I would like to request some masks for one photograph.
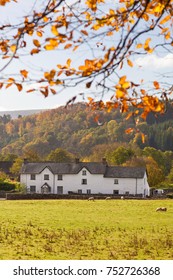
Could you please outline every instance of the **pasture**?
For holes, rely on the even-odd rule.
[[[162,259],[173,259],[173,200],[167,200],[100,200],[92,201],[82,200],[29,200],[25,201],[0,201],[0,260],[14,259],[19,260],[38,259],[47,260],[45,259],[70,260],[81,260],[85,259],[92,260],[102,260],[125,259],[129,260]],[[167,207],[167,212],[156,212],[156,207]]]

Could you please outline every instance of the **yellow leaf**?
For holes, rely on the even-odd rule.
[[[33,43],[36,47],[40,47],[41,46],[39,41],[36,39],[35,40],[34,38]]]
[[[17,48],[16,45],[11,45],[10,48],[13,53],[15,52]]]
[[[50,21],[49,20],[49,18],[45,16],[44,18],[43,16],[43,21],[46,22]]]
[[[133,67],[133,64],[131,60],[127,59],[127,62],[130,67]]]
[[[158,82],[156,81],[153,82],[155,88],[158,89],[160,89],[160,86]]]
[[[149,44],[151,40],[151,38],[147,38],[144,45],[144,49],[148,48]]]
[[[58,36],[59,33],[56,26],[54,24],[51,28],[52,33],[56,36]]]
[[[123,98],[125,94],[125,92],[119,89],[117,89],[116,92],[116,98]]]
[[[79,46],[75,46],[73,49],[73,51],[76,51]]]
[[[146,13],[144,14],[143,14],[142,18],[146,21],[150,20],[149,19],[149,15]]]
[[[171,15],[167,15],[167,16],[163,18],[160,22],[161,25],[165,23],[171,19]]]
[[[126,76],[122,76],[119,80],[119,82],[121,85],[125,83],[126,79]]]
[[[166,40],[170,39],[171,34],[170,31],[166,34],[165,33],[165,38]]]
[[[49,42],[49,44],[44,46],[45,49],[48,50],[54,50],[58,45],[58,43],[56,39],[50,39]]]
[[[67,62],[66,63],[69,68],[71,64],[71,59],[67,59]]]
[[[27,78],[28,74],[28,71],[24,70],[21,70],[20,72],[23,76],[23,77]]]
[[[142,48],[144,46],[142,44],[138,44],[137,43],[136,48]]]
[[[36,34],[37,32],[37,36],[42,37],[43,35],[41,31],[37,31]]]

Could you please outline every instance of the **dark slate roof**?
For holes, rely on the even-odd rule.
[[[111,178],[143,178],[146,170],[142,167],[131,167],[113,166],[109,166],[105,164],[101,163],[91,162],[66,163],[62,163],[44,162],[30,163],[28,162],[24,164],[23,165],[21,169],[21,174],[37,174],[41,173],[45,168],[51,169],[49,170],[54,174],[75,174],[79,173],[81,169],[85,168],[92,174],[103,174],[105,178],[106,177]]]
[[[106,170],[104,177],[113,178],[143,178],[146,171],[147,170],[143,167],[136,167],[118,166],[109,166]]]

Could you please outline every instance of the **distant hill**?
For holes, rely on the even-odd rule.
[[[19,117],[17,116],[26,116],[39,113],[42,112],[49,110],[47,109],[35,109],[31,110],[24,110],[8,111],[0,111],[0,116],[6,115],[10,115],[12,119],[15,119]]]
[[[128,119],[126,113],[121,114],[119,109],[115,109],[108,113],[107,111],[99,110],[93,110],[84,103],[77,103],[66,108],[62,106],[56,109],[46,110],[16,111],[16,116],[25,114],[25,116],[18,118],[11,119],[7,116],[0,116],[0,153],[4,155],[10,154],[23,155],[32,152],[42,157],[44,157],[57,148],[62,148],[80,157],[86,157],[99,145],[112,145],[118,143],[136,144],[142,149],[146,146],[150,146],[163,151],[169,150],[173,151],[173,120],[172,115],[173,111],[173,107],[170,107],[168,113],[162,117],[161,122],[157,117],[157,123],[155,123],[152,115],[152,119],[144,120],[138,124],[136,132],[126,134],[124,130],[134,127],[134,120]],[[145,141],[144,143],[141,134],[142,132],[145,137]]]

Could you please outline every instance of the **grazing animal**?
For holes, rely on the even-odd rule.
[[[124,198],[124,196],[121,196],[122,201]]]
[[[88,201],[95,201],[94,197],[90,197],[89,196]]]
[[[165,207],[159,207],[155,210],[158,211],[167,211],[167,208]]]
[[[105,200],[110,200],[112,198],[110,197],[106,197]]]

